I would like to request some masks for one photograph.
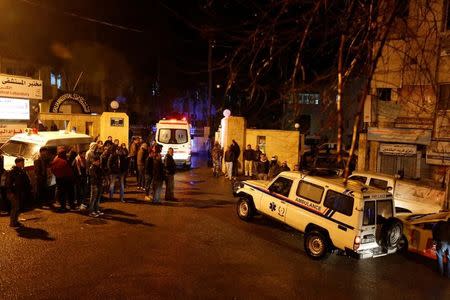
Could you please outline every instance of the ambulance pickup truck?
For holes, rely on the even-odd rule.
[[[307,255],[313,259],[323,259],[335,250],[357,258],[370,258],[395,253],[402,236],[402,224],[395,216],[392,195],[386,191],[365,185],[359,182],[350,180],[345,185],[342,178],[336,177],[320,177],[297,172],[282,172],[272,182],[252,180],[240,182],[234,192],[235,196],[239,198],[237,205],[237,214],[242,220],[249,221],[257,214],[265,215],[288,225],[299,231],[304,233],[304,247]]]

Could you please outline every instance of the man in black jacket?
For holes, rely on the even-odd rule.
[[[49,187],[49,177],[50,159],[50,155],[47,147],[41,147],[39,151],[39,155],[38,159],[34,161],[34,172],[36,181],[37,201],[39,206],[45,205],[51,208],[53,207],[53,200],[50,194]]]
[[[243,153],[244,159],[244,168],[245,176],[248,176],[252,177],[253,175],[253,162],[255,154],[254,150],[252,149],[250,144],[248,144],[247,146],[247,150],[246,148]]]
[[[8,197],[11,203],[10,224],[11,227],[20,227],[21,225],[18,220],[19,215],[20,213],[21,207],[26,198],[30,196],[31,192],[31,186],[29,178],[24,169],[24,158],[18,156],[15,160],[15,165],[9,173],[6,184],[7,189]]]
[[[176,201],[175,197],[174,196],[174,177],[176,169],[176,165],[173,156],[174,151],[173,148],[169,148],[164,160],[165,174],[166,189],[165,200],[168,201]]]

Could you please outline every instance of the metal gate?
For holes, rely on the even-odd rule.
[[[417,156],[404,156],[388,155],[380,153],[379,158],[380,159],[379,170],[378,171],[382,173],[394,175],[399,173],[399,171],[404,171],[404,178],[416,178],[417,164]]]

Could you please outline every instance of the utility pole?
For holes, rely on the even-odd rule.
[[[213,42],[210,37],[208,41],[208,90],[207,111],[207,125],[210,129],[211,131],[212,121],[211,111],[212,101],[212,54]]]

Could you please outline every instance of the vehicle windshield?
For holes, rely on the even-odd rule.
[[[21,156],[27,159],[32,159],[37,155],[39,150],[39,146],[36,144],[34,144],[18,141],[9,140],[8,142],[3,145],[0,149],[1,153],[10,156],[17,157]]]
[[[158,136],[158,140],[160,143],[167,144],[183,144],[188,142],[188,133],[186,129],[179,129],[163,128],[159,130]]]

